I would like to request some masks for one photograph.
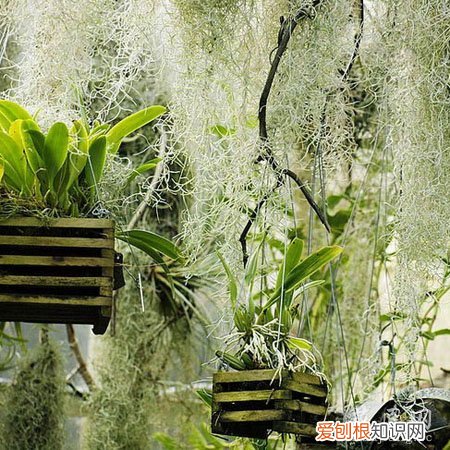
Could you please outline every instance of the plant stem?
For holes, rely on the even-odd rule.
[[[163,169],[162,164],[158,163],[155,169],[155,172],[149,187],[148,188],[144,198],[137,208],[128,225],[128,229],[133,229],[136,225],[142,218],[148,206],[148,204],[161,175]],[[164,129],[162,125],[160,129],[161,135],[158,157],[163,158],[165,154],[167,145],[167,134]]]
[[[87,367],[85,360],[81,352],[74,328],[72,324],[67,324],[66,326],[68,342],[78,364],[77,372],[78,371],[88,387],[91,391],[95,389],[96,385],[94,380],[90,372]]]
[[[304,6],[297,11],[295,15],[287,19],[282,18],[279,32],[278,44],[274,59],[273,60],[260,98],[258,115],[259,123],[259,134],[261,151],[256,162],[266,161],[277,175],[276,185],[271,192],[272,193],[284,184],[286,176],[293,179],[299,187],[308,202],[324,225],[328,232],[330,231],[326,218],[321,209],[316,203],[305,184],[298,176],[288,169],[283,169],[274,156],[272,148],[269,142],[267,126],[267,104],[273,84],[281,59],[286,51],[293,32],[301,19],[311,17],[312,8],[319,6],[323,0],[314,0],[311,6]],[[256,207],[251,213],[248,221],[239,239],[241,245],[243,256],[243,263],[245,267],[248,259],[246,240],[248,234],[260,210],[265,204],[271,195],[267,193],[258,203]]]

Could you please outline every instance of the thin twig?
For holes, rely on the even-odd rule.
[[[160,177],[162,173],[163,168],[162,164],[157,164],[154,175],[143,200],[139,205],[131,219],[128,225],[128,229],[133,229],[143,216],[148,206],[151,197],[158,183]],[[167,134],[164,129],[164,126],[161,126],[160,130],[161,134],[160,144],[159,148],[158,157],[163,158],[165,154],[167,145]]]
[[[364,27],[364,0],[357,0],[358,5],[357,5],[359,21],[359,25],[357,33],[355,35],[355,43],[352,55],[346,68],[342,76],[342,81],[346,81],[356,60],[359,53],[361,43],[363,35]]]
[[[94,379],[88,369],[85,361],[80,349],[79,344],[74,328],[72,324],[67,324],[66,326],[68,342],[78,364],[78,371],[88,387],[91,391],[95,389],[96,385]]]

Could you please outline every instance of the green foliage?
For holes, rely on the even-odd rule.
[[[20,106],[10,101],[0,100],[0,187],[4,194],[27,200],[32,204],[38,202],[40,209],[49,208],[59,214],[77,215],[90,210],[97,199],[97,186],[103,175],[108,154],[116,155],[124,138],[166,112],[163,106],[150,106],[123,119],[111,128],[106,124],[95,123],[92,128],[81,121],[74,121],[70,131],[64,123],[57,122],[52,125],[45,136],[37,122]],[[136,169],[130,176],[128,183],[138,175],[155,167],[157,160],[152,160]]]
[[[3,440],[6,449],[11,450],[33,449],[38,450],[57,450],[65,448],[64,424],[65,420],[64,409],[64,393],[65,379],[59,349],[56,344],[44,336],[43,342],[29,353],[21,362],[7,398]]]
[[[249,260],[244,276],[243,285],[239,297],[237,280],[223,257],[219,255],[229,281],[229,290],[235,328],[238,334],[238,344],[234,354],[224,351],[216,351],[216,356],[226,365],[236,370],[260,368],[288,368],[303,358],[312,360],[308,362],[313,364],[313,346],[309,341],[291,335],[293,323],[298,316],[299,301],[294,301],[299,295],[312,288],[322,284],[325,280],[318,279],[308,282],[310,278],[327,265],[342,252],[342,248],[337,246],[324,247],[302,259],[303,241],[295,237],[287,248],[282,247],[284,257],[278,266],[275,285],[268,287],[267,280],[263,284],[267,286],[260,292],[254,293],[254,288],[260,278],[266,279],[268,275],[260,272],[258,263],[261,249],[265,242],[265,235]],[[255,306],[255,300],[260,297],[260,304]],[[238,303],[238,299],[244,297],[246,301]]]
[[[272,439],[268,441],[264,441],[245,439],[235,439],[231,440],[212,435],[207,424],[203,423],[199,426],[192,426],[191,430],[188,436],[189,447],[184,444],[178,443],[176,439],[164,433],[154,433],[152,437],[157,442],[166,450],[224,450],[228,449],[241,450],[275,450],[278,446],[279,439]]]

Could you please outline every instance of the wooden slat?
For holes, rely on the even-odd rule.
[[[287,379],[282,381],[282,388],[290,389],[296,392],[317,397],[324,398],[327,396],[327,390],[325,387],[312,385],[311,384],[301,383]]]
[[[247,370],[232,372],[217,372],[214,376],[214,381],[218,383],[250,382],[253,381],[274,381],[274,385],[279,380],[279,376],[275,370],[271,369],[263,369],[261,370]],[[290,372],[284,369],[281,373],[281,380],[291,378],[300,383],[304,383],[323,386],[323,383],[318,376],[315,375],[297,372]]]
[[[106,297],[98,296],[75,296],[66,298],[62,297],[36,296],[29,296],[17,294],[0,294],[0,303],[16,303],[27,304],[27,303],[38,304],[73,305],[96,306],[110,306],[112,302],[111,296]]]
[[[103,267],[114,267],[114,260],[111,258],[80,257],[60,256],[38,256],[16,255],[0,255],[0,265],[19,265],[42,266],[58,266]]]
[[[325,416],[327,409],[327,407],[323,405],[318,405],[305,402],[298,400],[284,399],[280,399],[275,402],[275,408],[285,409],[313,414],[321,416]]]
[[[261,381],[270,381],[274,378],[276,374],[275,370],[269,369],[265,370],[247,370],[232,372],[216,372],[213,376],[213,383],[233,383],[238,382]]]
[[[229,392],[213,393],[213,401],[220,403],[236,402],[257,401],[264,401],[286,399],[292,399],[292,392],[287,390],[259,390],[257,391],[243,391]]]
[[[315,426],[308,424],[301,423],[288,421],[276,421],[273,425],[273,430],[282,433],[290,433],[314,437],[318,434],[315,429]]]
[[[223,422],[250,422],[273,421],[280,421],[286,419],[286,412],[279,410],[251,410],[249,411],[227,411],[220,413],[220,420]]]
[[[316,375],[298,372],[290,372],[291,375],[294,380],[300,383],[304,383],[318,385],[322,385],[324,384],[322,380],[317,376]]]
[[[42,247],[40,246],[51,247],[77,247],[100,248],[114,248],[114,241],[111,239],[89,238],[60,237],[34,236],[0,236],[0,245],[31,246],[36,247],[34,246]]]
[[[95,287],[99,286],[104,287],[112,287],[112,282],[111,278],[103,277],[69,277],[47,276],[19,276],[13,275],[1,276],[0,274],[0,285],[16,285],[39,286],[58,286],[67,287],[71,286],[82,287]]]
[[[50,228],[54,227],[63,228],[88,228],[93,229],[114,228],[114,222],[109,219],[76,218],[70,218],[50,219],[45,221],[32,217],[15,217],[0,222],[0,229],[2,226],[43,227]]]

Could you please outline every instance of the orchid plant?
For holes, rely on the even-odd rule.
[[[80,215],[88,216],[91,209],[98,200],[98,192],[97,187],[103,176],[108,155],[116,155],[125,137],[164,114],[167,108],[158,105],[150,106],[126,117],[114,125],[96,122],[91,127],[84,121],[77,119],[69,129],[63,122],[55,122],[45,134],[37,122],[26,109],[16,103],[6,100],[0,100],[0,198],[12,198],[16,201],[22,200],[52,212],[52,215],[76,217]],[[181,255],[176,246],[170,241],[154,233],[142,230],[131,230],[117,233],[118,238],[144,251],[158,262],[162,261],[161,254],[176,260]],[[132,170],[124,183],[129,183],[137,176],[154,168],[160,159],[155,158]]]
[[[319,286],[324,280],[309,281],[310,277],[328,264],[342,252],[342,248],[338,246],[326,246],[303,258],[303,241],[295,237],[286,250],[278,270],[275,282],[262,291],[258,289],[255,296],[255,289],[259,282],[260,272],[258,268],[260,245],[250,259],[246,269],[244,279],[241,286],[223,257],[219,255],[228,278],[230,300],[233,314],[234,332],[225,338],[227,351],[218,351],[215,355],[224,363],[235,370],[258,369],[268,369],[310,370],[316,373],[316,353],[311,342],[295,335],[292,330],[294,322],[298,317],[299,304],[302,300],[302,294],[309,289]],[[263,300],[255,303],[258,298]]]

